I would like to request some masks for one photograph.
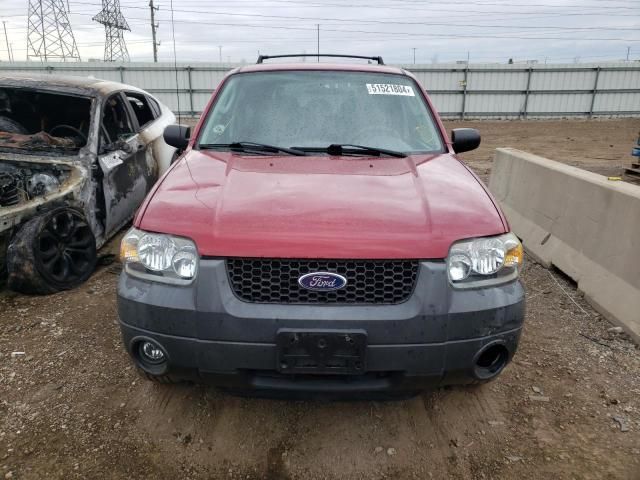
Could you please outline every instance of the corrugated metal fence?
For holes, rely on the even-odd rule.
[[[406,69],[414,73],[426,88],[442,116],[448,118],[507,118],[621,116],[640,116],[640,64],[628,63],[608,63],[602,64],[541,65],[451,64],[421,65],[404,65]],[[172,63],[132,63],[120,64],[87,62],[79,63],[48,63],[20,62],[11,64],[0,62],[0,73],[19,72],[43,72],[97,77],[135,85],[154,94],[174,110],[186,114],[197,114],[202,110],[211,94],[227,71],[241,65],[207,63],[177,64],[177,74]]]

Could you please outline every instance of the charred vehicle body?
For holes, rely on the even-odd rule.
[[[88,78],[45,75],[0,77],[0,278],[6,277],[9,288],[27,293],[50,293],[74,287],[86,280],[95,268],[96,250],[128,222],[157,179],[168,167],[176,151],[161,138],[164,127],[176,119],[170,110],[144,91],[128,85]]]

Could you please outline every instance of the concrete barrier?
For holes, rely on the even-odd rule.
[[[600,175],[556,162],[518,150],[505,148],[497,150],[490,179],[489,188],[501,205],[515,234],[521,238],[528,253],[547,267],[554,265],[575,280],[589,303],[604,316],[623,327],[636,341],[640,343],[640,187],[624,182],[613,182]]]

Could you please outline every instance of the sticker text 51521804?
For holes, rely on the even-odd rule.
[[[396,84],[366,84],[368,94],[373,95],[390,95],[411,96],[415,96],[413,89],[411,86],[400,85]]]

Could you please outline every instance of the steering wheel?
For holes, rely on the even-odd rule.
[[[54,132],[58,130],[68,130],[74,133],[78,136],[83,140],[86,145],[87,141],[87,137],[78,129],[72,126],[64,124],[60,124],[52,128],[49,132],[50,136],[55,136]]]

